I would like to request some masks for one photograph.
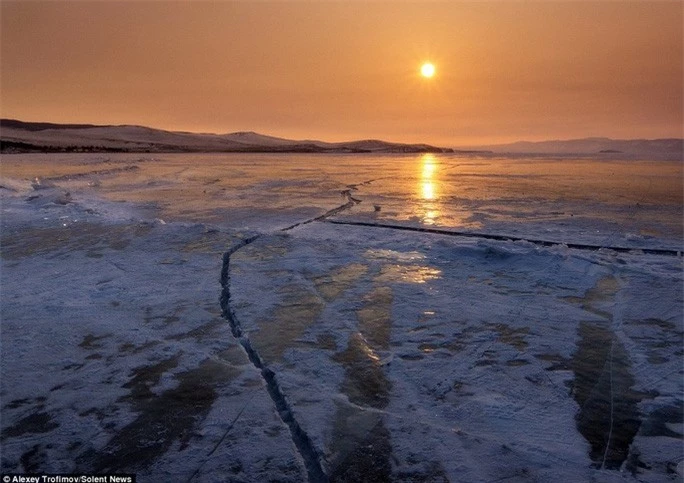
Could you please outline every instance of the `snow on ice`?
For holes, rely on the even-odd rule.
[[[173,155],[144,159],[131,155],[20,155],[3,157],[2,202],[1,448],[3,472],[132,472],[142,481],[674,481],[682,478],[684,410],[681,227],[681,200],[658,184],[650,191],[642,185],[638,201],[621,195],[648,171],[657,182],[682,166],[616,163],[595,168],[621,170],[598,195],[596,178],[582,194],[580,175],[565,176],[560,161],[530,161],[449,157],[355,156]],[[428,227],[487,236],[459,236],[418,230]],[[573,243],[607,247],[600,250],[568,248]]]

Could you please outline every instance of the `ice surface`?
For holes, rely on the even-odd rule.
[[[206,155],[70,155],[3,155],[0,193],[2,204],[1,446],[3,471],[131,471],[142,481],[300,481],[304,480],[365,481],[672,481],[681,478],[684,334],[681,256],[610,250],[611,246],[682,251],[682,164],[666,162],[465,158],[453,155],[398,156]],[[447,231],[512,236],[518,241],[411,231],[427,227]],[[609,247],[598,251],[566,248],[563,244],[581,243]],[[366,226],[332,224],[328,221],[363,222]],[[557,243],[546,246],[524,240],[542,240]],[[409,227],[400,231],[375,224]]]

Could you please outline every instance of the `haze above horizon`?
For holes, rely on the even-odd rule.
[[[176,131],[225,133],[239,131],[254,131],[291,139],[324,139],[332,142],[371,138],[452,146],[605,136],[615,138],[682,138],[683,7],[681,2],[454,2],[350,3],[276,2],[22,2],[10,0],[0,3],[1,117],[59,123],[136,124]],[[428,62],[434,65],[434,76],[421,75],[421,67]]]

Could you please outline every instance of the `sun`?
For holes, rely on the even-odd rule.
[[[420,71],[422,76],[426,78],[430,78],[434,76],[435,72],[435,67],[432,63],[428,62],[425,62],[421,67]]]

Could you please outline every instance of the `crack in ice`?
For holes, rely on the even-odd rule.
[[[299,222],[282,229],[279,231],[285,232],[289,231],[300,226],[306,225],[316,221],[322,221],[327,219],[351,208],[357,204],[361,203],[362,201],[351,196],[351,191],[357,189],[355,185],[349,185],[348,189],[344,190],[340,192],[342,196],[346,197],[348,201],[342,205],[332,209],[319,216]],[[374,180],[371,180],[360,184],[369,184]]]
[[[281,419],[290,429],[292,439],[304,463],[310,482],[326,482],[330,479],[323,469],[318,452],[310,438],[297,421],[292,410],[281,389],[274,372],[264,364],[263,360],[246,335],[231,305],[230,276],[230,262],[233,254],[266,235],[261,233],[247,238],[234,246],[224,254],[220,280],[222,291],[220,301],[223,318],[228,321],[233,335],[245,352],[253,366],[258,369],[266,385],[267,390],[276,408]],[[362,201],[353,197],[351,193],[359,186],[369,184],[376,180],[368,180],[357,184],[347,185],[347,188],[339,193],[346,198],[347,202],[320,215],[294,224],[278,231],[286,232],[298,227],[317,221],[322,221],[349,209]]]
[[[511,241],[516,242],[521,241],[545,247],[559,246],[563,246],[574,249],[597,251],[602,249],[606,249],[623,253],[630,253],[641,252],[647,254],[673,256],[682,257],[682,250],[654,248],[627,247],[617,246],[596,245],[580,243],[570,243],[528,238],[516,236],[484,233],[455,231],[442,229],[369,222],[340,220],[320,220],[328,217],[320,217],[310,221],[322,221],[333,224],[390,229],[444,235],[456,237],[479,238],[500,241]]]
[[[240,417],[246,408],[245,404],[242,408],[231,422],[226,430],[222,436],[205,458],[205,459],[195,471],[187,481],[189,482],[193,480],[197,475],[200,471],[204,465],[218,448],[225,439]]]
[[[613,364],[614,342],[614,338],[612,339],[609,357],[609,389],[610,417],[608,437],[601,465],[601,469],[604,469],[606,464],[613,434],[614,422],[614,400],[613,377]]]
[[[235,252],[259,239],[264,235],[259,234],[246,239],[239,243],[224,254],[221,276],[221,284],[223,288],[221,296],[222,315],[229,323],[233,335],[238,341],[253,365],[260,373],[266,385],[267,390],[276,408],[281,419],[290,429],[292,439],[303,461],[308,474],[309,482],[324,482],[329,480],[322,468],[318,453],[310,438],[298,423],[279,385],[274,372],[266,366],[256,349],[252,346],[248,336],[244,334],[242,327],[231,305],[230,278],[230,259]]]

